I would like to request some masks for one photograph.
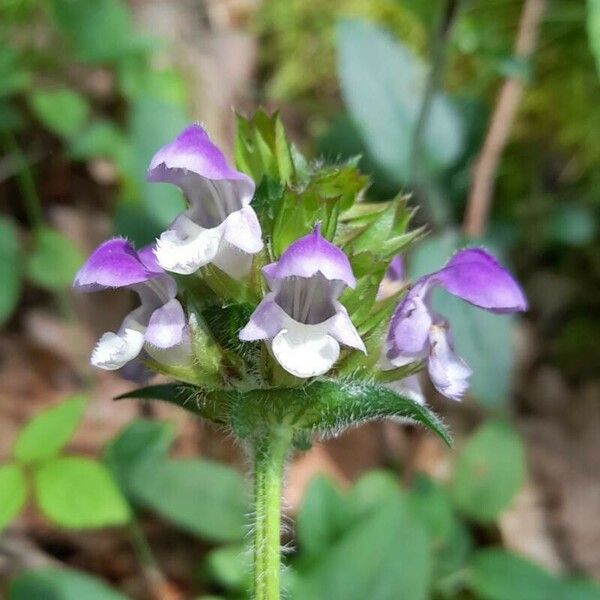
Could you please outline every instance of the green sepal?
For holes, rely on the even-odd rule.
[[[213,264],[208,264],[200,268],[201,275],[204,282],[216,295],[221,300],[226,300],[238,302],[253,302],[256,304],[260,299],[257,292],[241,280],[234,279]]]

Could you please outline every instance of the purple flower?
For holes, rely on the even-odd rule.
[[[251,256],[262,249],[261,229],[255,211],[249,206],[255,190],[255,184],[248,176],[233,169],[200,125],[194,124],[186,128],[175,140],[161,148],[152,159],[147,175],[149,181],[175,184],[182,190],[189,204],[189,208],[175,219],[168,230],[161,235],[157,242],[156,255],[159,263],[165,270],[183,274],[192,274],[207,263],[212,263],[233,277],[241,277],[250,269]]]
[[[124,238],[114,238],[103,243],[95,250],[76,275],[74,283],[75,288],[84,291],[96,291],[111,288],[130,288],[140,296],[141,305],[126,316],[117,333],[107,332],[98,341],[91,357],[91,363],[95,366],[109,370],[117,370],[135,358],[145,349],[150,353],[164,354],[166,349],[174,349],[185,343],[186,318],[182,307],[176,298],[177,288],[174,280],[160,268],[156,261],[152,247],[147,247],[138,252]]]
[[[248,323],[241,331],[239,336],[242,341],[267,340],[275,358],[285,370],[298,377],[305,378],[323,374],[331,368],[338,358],[341,344],[366,352],[365,346],[351,321],[345,308],[337,301],[345,287],[355,287],[356,283],[348,258],[340,249],[323,238],[318,224],[311,233],[290,245],[277,261],[264,267],[263,272],[271,290],[255,310]]]
[[[427,358],[428,373],[435,387],[446,397],[459,400],[468,387],[468,379],[471,374],[470,368],[454,351],[448,323],[431,309],[430,300],[433,289],[438,286],[469,303],[493,313],[504,314],[527,310],[527,301],[520,287],[510,274],[492,256],[482,249],[470,248],[456,253],[442,269],[419,279],[397,307],[392,319],[386,342],[386,358],[392,366],[401,366],[423,358]]]

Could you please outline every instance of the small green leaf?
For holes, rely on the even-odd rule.
[[[44,569],[25,571],[11,581],[8,592],[8,600],[127,600],[127,598],[98,579],[84,573],[69,569],[57,568],[44,568]]]
[[[92,3],[78,0],[51,0],[52,15],[57,26],[67,37],[71,43],[78,57],[82,60],[92,62],[111,62],[119,59],[131,49],[136,47],[138,40],[125,5],[121,0],[96,0]]]
[[[472,590],[485,600],[530,600],[537,598],[557,599],[561,597],[556,594],[557,590],[558,579],[546,571],[525,559],[509,552],[497,549],[485,549],[477,552],[474,556],[470,567],[469,586]]]
[[[41,287],[51,290],[61,289],[70,286],[78,269],[84,261],[83,255],[72,242],[57,231],[46,227],[41,227],[35,233],[33,249],[28,259],[27,268],[27,275],[30,280]]]
[[[93,528],[127,524],[131,516],[129,508],[108,470],[101,463],[82,457],[70,456],[52,460],[40,466],[34,473],[35,490],[37,502],[42,512],[52,521],[60,526],[70,528]]]
[[[144,467],[136,470],[130,485],[131,492],[138,502],[152,509],[170,521],[189,531],[202,537],[217,541],[237,541],[243,538],[247,507],[246,500],[245,483],[241,475],[232,469],[211,461],[187,459],[144,462]]]
[[[17,304],[20,295],[21,287],[21,275],[22,271],[21,258],[21,252],[16,229],[12,221],[4,217],[0,217],[0,281],[3,283],[0,286],[0,326],[2,326],[11,315]]]
[[[16,517],[24,505],[27,498],[27,486],[23,473],[18,465],[6,464],[8,465],[0,465],[0,531],[14,518]]]
[[[104,452],[103,461],[119,484],[123,492],[128,496],[132,496],[131,483],[136,471],[146,463],[152,461],[161,461],[165,459],[174,437],[174,430],[170,423],[140,419],[129,424],[120,431],[117,437],[108,444]]]
[[[519,435],[504,422],[490,421],[483,425],[467,442],[460,452],[452,486],[452,497],[455,504],[460,510],[473,519],[484,522],[492,521],[507,507],[522,484],[525,470],[523,447]]]
[[[206,565],[208,572],[213,579],[223,586],[230,590],[242,590],[247,587],[249,566],[246,554],[246,548],[242,545],[236,544],[218,548],[209,553],[206,559]]]
[[[332,545],[343,530],[344,519],[343,500],[341,493],[327,477],[319,475],[313,478],[305,492],[301,507],[296,518],[296,532],[303,556],[306,554],[317,555],[325,551]]]
[[[344,535],[322,555],[320,559],[311,563],[300,575],[299,582],[293,591],[292,597],[304,600],[314,600],[328,598],[342,598],[346,600],[395,600],[399,598],[414,600],[425,600],[428,596],[431,575],[432,561],[427,536],[422,525],[412,517],[405,502],[395,494],[389,497],[373,512],[359,521],[349,525]]]
[[[75,91],[67,88],[52,90],[33,90],[29,97],[29,104],[34,114],[50,131],[64,138],[71,138],[82,129],[87,119],[90,110],[86,99]]]
[[[123,174],[131,170],[132,157],[129,142],[125,135],[116,125],[109,121],[99,120],[92,123],[71,140],[70,147],[70,154],[74,159],[82,160],[99,157],[106,158],[114,161]]]
[[[15,458],[22,463],[33,463],[48,459],[54,456],[68,443],[81,419],[86,406],[87,398],[81,395],[75,395],[56,406],[41,412],[25,425],[18,435],[13,452]]]

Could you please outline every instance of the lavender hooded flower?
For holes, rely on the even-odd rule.
[[[264,267],[263,272],[271,291],[265,297],[254,312],[249,322],[240,332],[240,339],[244,341],[267,340],[275,358],[285,370],[298,377],[303,378],[321,375],[329,370],[339,357],[341,343],[365,352],[365,347],[345,308],[337,300],[346,286],[353,288],[356,284],[348,258],[340,249],[323,238],[318,224],[311,233],[290,245],[277,261]]]
[[[527,301],[520,287],[507,270],[500,266],[492,256],[482,249],[470,248],[456,253],[442,269],[419,279],[398,306],[393,316],[387,338],[386,357],[392,366],[400,366],[426,357],[429,376],[440,393],[451,399],[459,400],[468,387],[468,379],[471,374],[470,368],[454,351],[448,323],[431,309],[430,300],[433,289],[438,286],[462,300],[493,313],[504,314],[527,310]],[[417,381],[414,377],[405,382],[414,392]]]
[[[251,256],[262,249],[261,229],[256,215],[250,205],[256,185],[248,176],[232,168],[201,126],[195,124],[186,128],[175,140],[161,148],[152,159],[147,175],[149,181],[175,184],[182,190],[190,207],[175,219],[168,230],[161,235],[157,242],[156,254],[158,262],[165,270],[181,274],[192,274],[207,263],[212,263],[233,277],[240,278],[250,269]]]
[[[157,263],[152,247],[147,247],[138,252],[125,239],[115,238],[105,242],[98,247],[75,276],[74,288],[84,291],[96,291],[111,288],[128,288],[137,292],[142,304],[126,316],[117,333],[107,332],[99,339],[91,356],[91,364],[109,371],[119,369],[134,359],[146,348],[152,354],[176,347],[185,342],[186,319],[182,306],[176,298],[177,289],[174,279],[163,271]]]

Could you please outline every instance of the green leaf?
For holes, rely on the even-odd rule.
[[[125,4],[119,0],[96,0],[89,2],[78,0],[51,0],[52,14],[56,23],[72,44],[78,57],[82,60],[90,62],[111,62],[119,59],[131,49],[136,47],[138,40],[134,30],[128,13]]]
[[[73,158],[81,160],[99,157],[110,159],[124,172],[131,168],[131,149],[124,133],[110,121],[99,120],[92,123],[71,140],[70,149],[70,154]]]
[[[410,49],[391,37],[388,33],[372,24],[353,20],[345,20],[338,26],[338,73],[345,103],[371,155],[396,182],[404,184],[410,181],[410,147],[427,74],[427,68]],[[462,150],[464,133],[461,120],[442,93],[435,95],[424,136],[423,153],[430,172],[436,172],[449,166],[456,161]]]
[[[535,598],[549,598],[558,599],[557,590],[557,578],[530,562],[514,554],[498,549],[485,549],[477,552],[473,558],[468,579],[469,587],[484,600],[531,600]]]
[[[457,463],[452,488],[452,497],[456,506],[469,517],[482,522],[492,521],[508,506],[523,482],[525,469],[523,448],[519,435],[504,422],[489,421],[478,429],[461,450]]]
[[[431,558],[427,536],[422,525],[413,518],[404,500],[396,495],[379,504],[377,509],[361,520],[349,526],[343,537],[332,546],[300,576],[299,583],[294,586],[291,597],[300,600],[315,600],[325,598],[342,598],[346,600],[395,600],[399,598],[414,600],[425,600],[428,596],[431,573]]]
[[[190,459],[179,459],[145,463],[143,468],[137,469],[130,484],[130,489],[136,500],[182,528],[205,538],[217,541],[237,541],[243,538],[247,507],[246,500],[245,483],[241,475],[232,469],[211,461]]]
[[[69,569],[57,568],[44,568],[44,569],[25,571],[11,581],[8,592],[8,600],[127,600],[125,596],[112,589],[98,579],[87,574]]]
[[[474,372],[470,380],[470,393],[484,406],[491,409],[504,406],[508,402],[514,367],[513,334],[515,318],[509,315],[497,315],[472,306],[438,288],[433,294],[433,309],[449,321],[452,330],[456,351],[467,363]],[[411,277],[415,279],[420,276],[440,269],[457,249],[463,245],[461,239],[451,230],[441,235],[429,238],[418,246],[412,254],[409,264]]]
[[[349,426],[364,422],[389,418],[405,418],[422,425],[440,436],[447,444],[451,444],[451,437],[439,418],[428,408],[398,394],[385,386],[362,380],[343,379],[339,380],[320,380],[305,388],[302,395],[297,391],[289,391],[299,402],[304,396],[310,400],[301,421],[303,425],[322,433],[335,433]]]
[[[44,288],[51,290],[61,289],[70,286],[77,271],[85,259],[81,252],[72,242],[57,231],[46,227],[41,227],[35,233],[33,249],[28,259],[26,270],[28,278],[34,283]]]
[[[235,544],[218,548],[209,553],[206,559],[206,567],[211,578],[229,590],[242,590],[247,587],[249,568],[246,549],[243,545]]]
[[[296,532],[302,555],[319,555],[326,551],[335,541],[343,529],[345,523],[344,514],[344,505],[342,495],[335,485],[326,477],[322,475],[316,475],[311,481],[305,492],[301,506],[296,519]]]
[[[38,119],[52,132],[64,138],[71,138],[83,128],[88,117],[90,108],[85,98],[73,90],[66,88],[52,90],[33,90],[28,97],[30,108]]]
[[[195,414],[219,423],[224,423],[226,419],[225,411],[230,400],[229,392],[217,391],[209,391],[192,385],[175,383],[177,384],[162,384],[140,388],[125,393],[114,398],[115,400],[130,399],[147,399],[164,401],[181,407]]]
[[[54,456],[68,443],[81,419],[88,399],[82,395],[75,395],[55,406],[40,413],[27,423],[18,435],[13,452],[15,459],[23,463],[33,463],[48,459]]]
[[[0,217],[0,281],[3,283],[0,286],[0,326],[2,326],[12,314],[17,304],[21,290],[21,275],[22,271],[21,262],[21,252],[16,229],[12,221],[4,217]]]
[[[455,518],[451,504],[444,490],[434,481],[423,474],[417,474],[409,495],[409,501],[415,513],[428,529],[434,544],[440,545],[448,538],[452,530]]]
[[[119,484],[123,492],[128,496],[133,497],[133,492],[131,483],[137,471],[146,463],[164,460],[173,441],[174,431],[171,423],[145,420],[140,419],[133,422],[124,427],[119,433],[106,447],[103,456],[103,461]]]
[[[34,473],[35,490],[37,502],[42,512],[52,521],[60,526],[70,528],[93,528],[127,524],[131,517],[129,508],[108,470],[101,463],[82,457],[70,456],[52,460],[40,466]]]
[[[598,73],[600,76],[600,0],[587,0],[587,17],[586,22],[590,48],[595,60]]]
[[[16,517],[26,502],[27,496],[27,487],[24,475],[21,469],[18,465],[6,464],[8,465],[0,465],[0,531],[14,518]]]

